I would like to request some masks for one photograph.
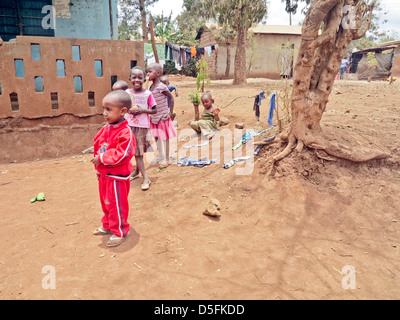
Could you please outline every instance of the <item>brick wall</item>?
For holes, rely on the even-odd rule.
[[[204,56],[209,68],[210,74],[210,78],[214,79],[215,77],[216,79],[217,71],[217,55],[218,51],[214,49],[209,57],[206,52]],[[205,47],[214,45],[218,44],[211,32],[207,29],[205,29],[202,33],[199,42],[199,46],[201,47]]]

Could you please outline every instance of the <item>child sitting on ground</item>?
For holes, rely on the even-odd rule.
[[[131,160],[135,153],[136,144],[135,139],[127,121],[124,117],[131,105],[131,98],[127,92],[120,90],[109,92],[103,99],[103,114],[107,123],[96,135],[94,139],[94,158],[90,161],[94,164],[97,171],[101,206],[104,214],[101,220],[102,226],[97,229],[92,233],[95,235],[103,235],[112,234],[106,246],[113,247],[122,243],[129,234],[129,223],[127,222],[129,211],[128,195],[130,188],[130,181],[129,177],[133,169]]]
[[[220,120],[219,115],[220,109],[213,107],[214,100],[209,92],[202,94],[201,100],[203,107],[204,105],[204,110],[200,120],[190,122],[190,127],[197,132],[202,134],[208,138],[208,139],[212,139],[215,133],[219,128],[218,121]]]

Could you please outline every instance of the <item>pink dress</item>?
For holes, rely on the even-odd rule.
[[[169,115],[170,111],[168,107],[168,100],[167,96],[162,92],[169,91],[167,86],[163,83],[159,83],[156,87],[154,84],[149,88],[152,93],[157,104],[157,113],[151,116],[151,122],[150,124],[151,132],[154,138],[159,138],[162,140],[168,140],[172,138],[176,137],[177,134],[173,123]]]

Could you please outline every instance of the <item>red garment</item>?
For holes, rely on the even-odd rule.
[[[191,51],[191,56],[196,56],[197,52],[197,51],[196,47],[190,47]]]
[[[132,172],[133,166],[130,161],[135,154],[136,142],[126,120],[116,124],[106,124],[97,134],[94,139],[94,155],[99,155],[100,164],[94,168],[101,174],[117,176],[115,178],[123,179]]]
[[[109,230],[116,235],[120,237],[125,237],[129,230],[129,225],[127,221],[129,212],[128,196],[130,187],[130,181],[129,176],[133,169],[133,165],[131,164],[131,160],[135,153],[136,145],[135,139],[126,120],[116,124],[106,124],[97,134],[94,139],[94,155],[98,155],[100,163],[96,168],[99,176],[99,190],[100,200],[104,215],[102,219],[103,228]]]
[[[127,221],[129,213],[129,208],[128,197],[130,186],[130,182],[129,175],[127,180],[119,180],[111,178],[106,175],[100,175],[99,180],[99,191],[101,204],[104,215],[101,220],[103,228],[110,231],[118,237],[124,237],[128,234],[130,226]]]

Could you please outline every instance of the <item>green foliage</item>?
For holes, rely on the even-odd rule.
[[[163,69],[163,73],[166,74],[178,74],[178,71],[175,66],[175,62],[171,60],[166,60]]]
[[[190,92],[189,95],[189,100],[195,105],[200,105],[201,103],[201,96],[199,92],[195,91],[196,92]]]
[[[205,84],[210,84],[210,79],[209,74],[210,74],[209,70],[208,65],[203,55],[202,57],[196,64],[198,71],[196,79],[197,91],[200,92],[204,92]]]
[[[182,68],[181,73],[182,74],[186,76],[195,77],[197,77],[198,71],[197,63],[199,59],[197,57],[193,57],[186,63],[185,67]]]

